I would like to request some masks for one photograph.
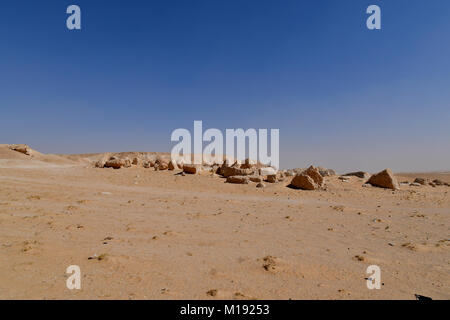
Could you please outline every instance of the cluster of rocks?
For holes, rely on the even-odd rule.
[[[337,174],[336,173],[333,169],[330,169],[318,166],[317,169],[322,176],[323,177],[333,176]],[[296,168],[292,169],[289,169],[285,171],[286,176],[295,176],[295,175],[304,173],[305,171],[309,169],[310,168]]]
[[[128,168],[132,166],[140,166],[146,168],[154,168],[155,171],[170,170],[181,170],[183,175],[188,174],[216,174],[225,178],[227,183],[246,184],[250,182],[261,183],[263,182],[274,183],[283,181],[285,177],[284,173],[273,168],[265,166],[260,163],[255,163],[247,159],[243,164],[237,161],[230,165],[228,161],[224,161],[222,164],[214,163],[192,164],[185,164],[181,159],[178,161],[161,158],[151,159],[144,159],[137,157],[131,159],[127,157],[111,156],[108,155],[95,163],[95,167],[102,168],[112,168],[117,169],[124,168]]]
[[[272,183],[284,182],[288,177],[292,177],[289,186],[296,189],[309,190],[315,190],[323,187],[324,183],[324,177],[333,176],[335,174],[334,170],[321,167],[317,168],[311,165],[308,169],[300,168],[285,170],[278,170],[272,167],[263,166],[259,164],[250,164],[248,158],[244,164],[235,163],[232,165],[225,163],[219,167],[217,173],[226,178],[228,183],[247,184],[251,182],[257,183],[257,187],[264,187],[263,182]]]
[[[237,161],[232,164],[226,161],[222,164],[217,166],[214,172],[219,175],[225,178],[227,183],[240,184],[248,184],[251,182],[257,183],[257,187],[260,188],[265,186],[263,182],[272,183],[282,182],[286,177],[285,173],[274,168],[266,166],[258,162],[253,162],[247,159],[242,164]]]
[[[355,176],[362,179],[367,179],[366,183],[362,185],[365,187],[372,186],[396,190],[400,189],[399,185],[416,186],[422,186],[429,185],[433,187],[440,186],[450,186],[450,184],[443,181],[439,179],[435,179],[431,181],[427,179],[423,178],[416,178],[413,183],[405,182],[399,183],[394,175],[390,169],[386,169],[378,173],[371,175],[369,173],[361,171],[349,173],[341,176],[338,178],[344,182],[349,181],[350,176]]]
[[[120,169],[121,168],[128,168],[132,166],[140,166],[146,168],[152,168],[156,171],[169,170],[180,170],[182,175],[191,174],[209,174],[221,176],[226,179],[226,183],[237,184],[243,184],[256,183],[258,188],[265,187],[265,183],[277,183],[285,181],[289,177],[293,177],[288,186],[295,189],[310,190],[316,190],[324,187],[324,177],[337,175],[334,170],[321,167],[300,168],[285,170],[278,170],[272,167],[266,166],[258,162],[253,162],[247,159],[242,163],[236,161],[232,164],[226,160],[221,164],[216,163],[190,164],[183,163],[183,160],[176,161],[157,156],[152,158],[144,157],[135,157],[131,159],[129,157],[107,156],[95,163],[95,167]],[[338,177],[341,181],[346,182],[350,181],[351,176],[366,180],[362,187],[371,187],[371,186],[395,190],[400,189],[400,185],[420,186],[429,185],[433,187],[440,186],[450,186],[450,184],[437,179],[431,181],[423,178],[416,178],[413,183],[403,183],[399,184],[396,178],[390,169],[386,169],[373,175],[363,171],[351,172]],[[31,149],[25,145],[14,145],[11,149],[27,154],[31,154]]]
[[[128,157],[109,156],[105,156],[104,158],[99,160],[95,163],[95,167],[102,168],[115,168],[113,169],[128,168],[133,165],[145,168],[154,168],[154,170],[175,170],[175,168],[179,168],[179,166],[171,161],[168,161],[161,158],[157,158],[153,159],[134,157],[132,160]]]
[[[123,159],[120,159],[116,157],[112,157],[104,163],[103,167],[108,168],[110,168],[119,169],[123,167],[128,168],[126,167],[131,167],[131,160],[127,158]]]
[[[422,186],[429,185],[433,187],[440,186],[450,186],[450,183],[447,183],[439,179],[435,179],[431,181],[429,179],[421,178],[416,178],[413,183],[409,184],[412,186]]]

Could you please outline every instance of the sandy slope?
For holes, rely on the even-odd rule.
[[[0,149],[0,298],[27,299],[107,299],[111,298],[130,299],[254,299],[414,299],[415,292],[437,299],[450,299],[450,187],[404,187],[399,191],[360,187],[364,181],[353,176],[350,182],[342,182],[336,177],[326,178],[327,191],[303,191],[286,188],[287,183],[269,184],[262,190],[253,185],[226,185],[221,177],[206,175],[177,176],[172,172],[133,167],[119,170],[93,168],[87,165],[92,156],[80,156],[30,159]],[[381,290],[367,290],[365,269],[372,263],[381,267],[383,285]],[[66,289],[66,268],[71,264],[80,265],[82,274],[82,290]],[[95,254],[105,256],[104,260],[87,259]],[[411,180],[413,176],[403,175],[398,181]]]

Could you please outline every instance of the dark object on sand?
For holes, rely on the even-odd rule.
[[[416,301],[417,300],[423,300],[425,301],[432,300],[432,298],[424,296],[417,294],[415,294]]]

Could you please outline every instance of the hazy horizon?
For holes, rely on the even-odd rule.
[[[69,2],[52,0],[41,3],[34,1],[5,1],[0,16],[0,34],[3,44],[0,54],[0,143],[24,143],[41,152],[63,154],[138,151],[169,152],[175,143],[170,141],[172,130],[179,128],[193,129],[193,120],[202,120],[204,128],[280,129],[280,163],[282,168],[304,167],[311,164],[332,168],[340,172],[360,170],[375,172],[388,167],[397,172],[450,171],[450,18],[450,2],[442,0],[428,1],[292,1],[199,1],[135,2],[78,0]],[[366,7],[377,3],[382,9],[382,30],[371,31],[366,28]],[[66,28],[66,7],[71,4],[80,5],[82,13],[82,30],[71,31]]]

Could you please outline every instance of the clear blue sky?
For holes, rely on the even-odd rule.
[[[312,163],[343,171],[360,169],[373,171],[389,167],[397,171],[422,170],[450,170],[450,0],[398,0],[392,1],[366,0],[255,0],[153,1],[53,0],[38,1],[4,0],[0,8],[0,143],[26,143],[43,152],[56,153],[79,153],[113,151],[171,151],[170,133],[177,128],[192,128],[194,120],[203,120],[204,128],[280,128],[280,161],[282,167],[303,167]],[[367,6],[378,3],[382,10],[382,31],[369,31],[365,26]],[[80,5],[82,12],[82,31],[69,31],[66,27],[66,7],[71,4]]]

